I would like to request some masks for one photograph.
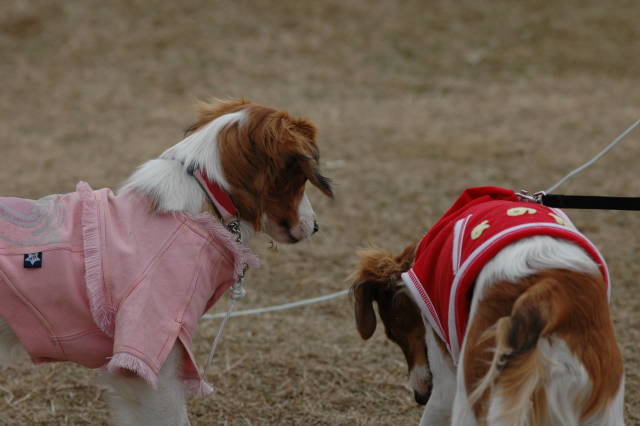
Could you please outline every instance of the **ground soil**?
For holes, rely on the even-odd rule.
[[[252,243],[264,266],[247,274],[248,295],[241,309],[278,304],[348,288],[357,249],[373,243],[395,251],[419,236],[439,217],[464,187],[490,184],[539,191],[593,155],[639,117],[640,7],[633,1],[429,1],[221,1],[187,0],[175,2],[132,0],[67,2],[4,0],[0,7],[0,195],[31,198],[72,191],[78,179],[89,181],[94,188],[116,187],[139,165],[178,141],[194,117],[196,99],[243,97],[308,118],[318,126],[324,172],[334,180],[336,199],[332,203],[312,188],[309,192],[320,222],[321,232],[310,241],[272,250],[266,237]],[[380,329],[370,341],[362,342],[355,329],[350,299],[345,297],[321,304],[257,317],[235,318],[229,323],[209,377],[217,392],[208,399],[189,400],[192,425],[412,425],[422,414],[406,384],[406,369],[400,349],[385,340]],[[640,425],[640,377],[639,214],[635,212],[579,211],[572,215],[579,227],[597,244],[610,263],[613,285],[611,310],[626,368],[626,424]],[[22,366],[0,370],[0,424],[108,424],[103,389],[94,385],[98,373],[71,365],[60,364],[37,367]],[[639,196],[640,133],[634,134],[596,165],[561,188],[562,193]],[[194,345],[198,359],[203,361],[219,321],[203,321]],[[214,310],[225,310],[224,299]]]

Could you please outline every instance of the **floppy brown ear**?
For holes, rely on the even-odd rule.
[[[301,169],[311,184],[312,184],[318,188],[326,195],[331,198],[334,197],[330,179],[324,176],[319,172],[317,160],[311,157],[304,155],[297,155],[297,161]]]
[[[387,286],[392,285],[400,279],[400,274],[409,268],[413,262],[416,243],[411,243],[400,253],[395,255],[384,250],[376,248],[371,248],[359,251],[360,262],[356,271],[350,276],[350,280],[354,283],[353,288],[355,314],[357,327],[362,338],[366,340],[374,333],[376,326],[376,318],[373,306],[373,301],[380,297],[380,292]]]
[[[296,143],[293,155],[307,179],[327,196],[333,199],[333,191],[331,185],[331,180],[321,174],[319,170],[319,154],[317,150],[315,142],[317,131],[314,125],[309,121],[302,119],[290,120],[290,126],[286,127],[293,133],[299,136],[295,137]]]
[[[374,293],[376,289],[375,287],[377,283],[373,282],[361,282],[354,285],[353,290],[356,325],[360,336],[365,340],[369,339],[373,334],[376,328],[376,319],[373,307]]]

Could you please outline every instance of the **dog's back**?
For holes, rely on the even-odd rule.
[[[493,425],[619,425],[624,423],[622,412],[624,380],[622,359],[615,337],[609,313],[606,285],[598,275],[568,269],[545,269],[517,280],[501,280],[484,287],[481,300],[477,302],[465,343],[462,374],[458,378],[459,388],[462,380],[473,415],[466,410],[454,410],[454,424],[465,424],[465,416],[475,417],[476,421]]]

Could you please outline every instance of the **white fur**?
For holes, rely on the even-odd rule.
[[[306,194],[304,194],[299,204],[298,209],[299,223],[291,229],[292,236],[298,240],[301,240],[310,237],[313,233],[315,221],[315,214],[310,202]]]
[[[120,191],[137,190],[150,195],[158,204],[158,211],[163,212],[186,211],[196,215],[201,209],[204,199],[204,194],[198,183],[188,172],[189,168],[202,168],[210,179],[215,181],[228,191],[231,189],[225,177],[220,160],[217,141],[218,133],[227,126],[235,124],[241,125],[247,115],[242,111],[226,114],[212,121],[187,137],[161,154],[160,158],[148,161],[138,168],[134,174],[126,181]]]
[[[158,376],[157,388],[153,389],[140,377],[128,377],[121,374],[107,375],[101,380],[109,389],[107,399],[111,410],[112,420],[116,425],[123,426],[153,425],[158,426],[185,426],[190,425],[186,409],[186,392],[182,381],[178,375],[180,370],[183,350],[180,343],[176,342],[170,354],[162,367]]]
[[[453,405],[448,407],[452,414],[452,425],[465,426],[476,426],[476,419],[472,412],[467,396],[464,372],[465,345],[464,341],[458,363],[459,369],[454,373],[456,382],[456,388],[454,392],[455,396],[453,400]]]
[[[500,281],[516,282],[527,276],[546,269],[564,269],[596,275],[600,273],[598,267],[583,249],[567,241],[546,236],[536,236],[521,240],[503,249],[489,262],[484,266],[477,279],[472,300],[469,323],[473,322],[479,303],[490,286]],[[429,323],[425,321],[428,354],[433,376],[433,390],[431,398],[425,408],[420,426],[447,424],[458,426],[473,426],[478,424],[470,407],[465,384],[464,359],[466,339],[463,343],[457,371],[453,368],[449,354],[442,351],[435,339],[435,334]],[[574,407],[591,388],[590,380],[584,368],[571,352],[563,340],[555,338],[548,338],[539,340],[538,346],[540,353],[551,366],[543,379],[548,381],[545,389],[549,406],[549,425],[578,425]],[[590,425],[623,425],[624,377],[616,399],[602,413],[598,413],[585,424]],[[504,412],[503,402],[498,389],[493,391],[487,421],[491,425],[505,425],[496,413]]]
[[[182,164],[177,161],[158,158],[148,161],[139,167],[136,171],[125,183],[120,191],[135,190],[150,195],[158,204],[158,212],[172,212],[185,211],[195,215],[201,211],[204,200],[204,193],[196,180],[188,174]]]
[[[586,368],[573,354],[564,339],[551,337],[540,339],[538,343],[538,348],[549,369],[545,371],[548,384],[545,389],[549,411],[549,424],[576,425],[580,424],[579,407],[586,402],[591,392],[592,384]]]
[[[569,426],[577,426],[581,424],[579,413],[579,407],[584,404],[590,395],[592,385],[588,373],[580,361],[573,354],[564,340],[556,337],[540,339],[537,346],[538,355],[548,368],[538,374],[532,374],[524,384],[517,390],[528,397],[540,383],[545,383],[545,393],[548,410],[544,419],[538,419],[537,425],[544,426],[562,425]],[[487,416],[487,424],[501,426],[529,426],[529,402],[526,398],[513,405],[514,394],[509,395],[510,406],[506,406],[504,401],[502,388],[498,387],[493,389]]]
[[[586,426],[611,426],[624,425],[624,397],[625,379],[623,376],[618,391],[614,399],[602,413],[598,413],[586,422]]]
[[[415,391],[422,395],[426,395],[429,391],[429,387],[432,383],[432,378],[431,373],[429,369],[426,365],[414,365],[410,372],[409,377],[409,386]]]
[[[225,177],[220,158],[217,141],[218,135],[222,129],[235,124],[243,125],[246,120],[247,115],[245,111],[240,111],[232,113],[224,114],[190,135],[177,144],[165,151],[160,158],[177,160],[184,164],[185,169],[190,167],[203,168],[210,179],[214,180],[223,187],[227,192],[231,189]]]
[[[455,368],[448,353],[443,353],[439,345],[436,340],[436,336],[428,321],[424,321],[426,330],[426,334],[425,338],[429,361],[429,365],[432,372],[433,388],[430,398],[426,405],[420,422],[420,426],[442,426],[449,425],[451,420],[451,403],[455,395],[456,388],[455,377]]]
[[[541,339],[538,345],[542,355],[550,367],[545,378],[549,383],[545,390],[550,417],[548,421],[548,425],[558,425],[613,426],[624,425],[624,377],[623,377],[618,391],[612,402],[601,412],[595,413],[591,418],[581,422],[577,414],[579,406],[584,403],[590,396],[592,385],[588,372],[583,365],[573,354],[564,340],[554,337]]]

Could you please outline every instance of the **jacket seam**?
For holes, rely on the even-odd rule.
[[[149,272],[161,257],[168,249],[175,240],[180,230],[183,228],[184,224],[180,224],[167,239],[160,250],[155,254],[149,262],[138,275],[131,282],[126,288],[123,297],[119,300],[117,304],[113,305],[115,311],[117,312],[119,308],[139,285],[143,282]],[[111,286],[111,282],[109,282],[109,289]]]

